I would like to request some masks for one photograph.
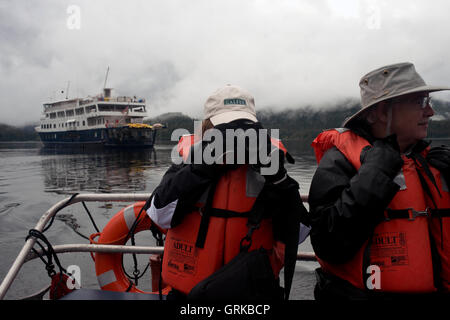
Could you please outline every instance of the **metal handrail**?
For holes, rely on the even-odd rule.
[[[57,245],[53,246],[54,253],[82,252],[116,253],[139,254],[162,254],[164,250],[164,247],[142,246],[109,245],[95,244],[67,244],[63,245]],[[316,261],[315,254],[310,252],[297,252],[297,260],[306,261]],[[37,252],[30,251],[25,259],[24,263],[37,258],[44,253],[40,248],[35,251]]]
[[[66,198],[58,202],[45,212],[39,220],[34,228],[41,232],[47,224],[59,210],[70,205],[81,202],[103,202],[108,201],[127,202],[146,201],[151,195],[151,193],[138,193],[134,194],[124,193],[118,194],[79,194],[73,197]],[[162,253],[163,247],[126,246],[114,245],[86,244],[74,244],[72,245],[58,245],[53,247],[56,253],[71,252],[111,252],[134,253],[145,254],[158,253]],[[11,285],[24,263],[37,257],[35,253],[31,250],[36,242],[36,238],[30,237],[25,243],[5,277],[0,286],[0,301],[4,298]],[[311,261],[315,259],[314,253],[298,253],[297,260],[307,260]],[[301,195],[302,201],[306,202],[308,199],[308,195]],[[70,204],[68,202],[71,198]]]

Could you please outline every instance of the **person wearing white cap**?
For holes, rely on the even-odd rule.
[[[311,241],[321,266],[316,271],[318,280],[315,289],[315,297],[319,300],[352,299],[391,299],[409,297],[426,298],[447,297],[450,289],[450,177],[450,149],[444,146],[431,148],[425,140],[430,117],[434,114],[429,96],[431,92],[450,89],[446,87],[427,86],[412,63],[399,63],[378,68],[362,77],[359,84],[361,89],[361,109],[343,122],[343,128],[323,131],[312,143],[319,164],[312,180],[309,197],[311,226]]]
[[[245,90],[236,86],[228,85],[211,94],[204,106],[204,117],[199,141],[192,136],[183,136],[177,147],[185,163],[171,166],[154,192],[147,214],[156,224],[167,230],[162,271],[163,281],[173,288],[167,299],[217,300],[230,299],[237,300],[280,299],[288,297],[294,271],[300,230],[300,220],[307,217],[307,213],[300,199],[298,182],[288,176],[284,166],[284,159],[293,160],[279,140],[276,148],[272,146],[270,136],[258,135],[263,129],[256,117],[254,98]],[[271,162],[279,163],[279,167],[272,174],[263,176],[264,163],[257,161],[252,164],[252,152],[260,150],[264,143],[269,143],[265,150],[271,153]],[[255,145],[245,139],[245,148],[240,149],[229,143],[228,130],[238,135],[230,137],[233,142],[253,130],[258,138]],[[283,263],[285,270],[285,290],[280,289],[278,276]],[[225,149],[208,152],[214,144]],[[213,156],[213,163],[206,161],[205,153]],[[200,160],[195,157],[198,150],[202,156]],[[212,136],[216,139],[212,141],[206,138]],[[251,279],[259,279],[257,284]]]

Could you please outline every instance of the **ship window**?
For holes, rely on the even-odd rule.
[[[85,107],[85,109],[86,113],[95,112],[96,110],[96,106],[94,105],[89,106]]]
[[[52,113],[50,113],[50,119],[55,119],[56,117],[56,113],[54,112]]]
[[[75,111],[76,115],[80,115],[84,114],[84,108],[79,108],[75,109]]]
[[[145,106],[140,106],[133,108],[133,111],[136,112],[145,112]]]
[[[82,125],[85,126],[85,121],[83,119]]]
[[[57,112],[57,116],[60,118],[65,117],[65,115],[64,111],[59,111],[61,112]]]
[[[96,124],[96,119],[94,118],[88,118],[88,126],[92,126]]]
[[[99,111],[114,111],[114,105],[103,104],[100,104],[98,105]]]
[[[66,110],[66,115],[67,117],[75,115],[74,114],[74,110]]]
[[[54,123],[53,128],[56,128],[56,124],[55,125]]]
[[[115,106],[115,111],[119,111],[125,113],[128,108],[128,106],[118,105]]]

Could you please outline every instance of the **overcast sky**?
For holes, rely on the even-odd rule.
[[[406,61],[412,62],[428,84],[450,86],[450,0],[398,0],[392,1],[362,0],[120,0],[113,1],[46,0],[0,0],[0,70],[1,122],[17,125],[39,121],[43,102],[64,98],[67,93],[61,94],[70,80],[69,98],[98,94],[103,87],[107,66],[111,67],[106,87],[113,87],[115,95],[135,95],[147,98],[150,117],[167,112],[180,111],[191,116],[201,116],[203,103],[214,90],[228,83],[244,87],[254,95],[257,109],[268,108],[296,108],[310,104],[318,108],[347,97],[359,98],[358,82],[362,75],[383,65]],[[449,99],[449,95],[440,93],[439,97]]]

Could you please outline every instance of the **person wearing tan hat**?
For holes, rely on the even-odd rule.
[[[450,176],[450,149],[444,146],[431,148],[425,140],[430,117],[434,114],[429,93],[450,88],[427,85],[411,63],[399,63],[378,68],[362,77],[359,84],[361,89],[361,109],[343,122],[343,127],[322,132],[312,143],[319,164],[312,180],[309,197],[311,226],[311,241],[320,265],[316,272],[318,280],[315,289],[315,297],[319,300],[352,299],[391,299],[408,297],[433,298],[447,296],[450,289]]]
[[[237,300],[280,299],[288,297],[295,266],[300,229],[300,220],[308,215],[300,199],[298,182],[288,176],[284,166],[284,159],[292,159],[280,142],[277,148],[272,147],[271,137],[260,133],[264,130],[256,117],[254,97],[247,91],[237,86],[227,85],[213,93],[205,102],[200,137],[182,136],[177,148],[185,162],[171,166],[154,192],[147,214],[158,225],[167,230],[162,271],[163,281],[173,288],[167,299],[216,300]],[[258,160],[259,150],[264,147],[265,151],[270,153],[270,161],[279,164],[274,172],[266,174],[262,172],[272,165]],[[243,136],[249,137],[241,150],[231,143]],[[279,271],[285,265],[285,291],[279,285]],[[258,161],[252,162],[254,156],[256,151]],[[250,137],[258,137],[258,141],[252,141]],[[212,162],[205,158],[212,155]],[[251,279],[260,279],[257,284]],[[228,136],[230,132],[237,135]]]

